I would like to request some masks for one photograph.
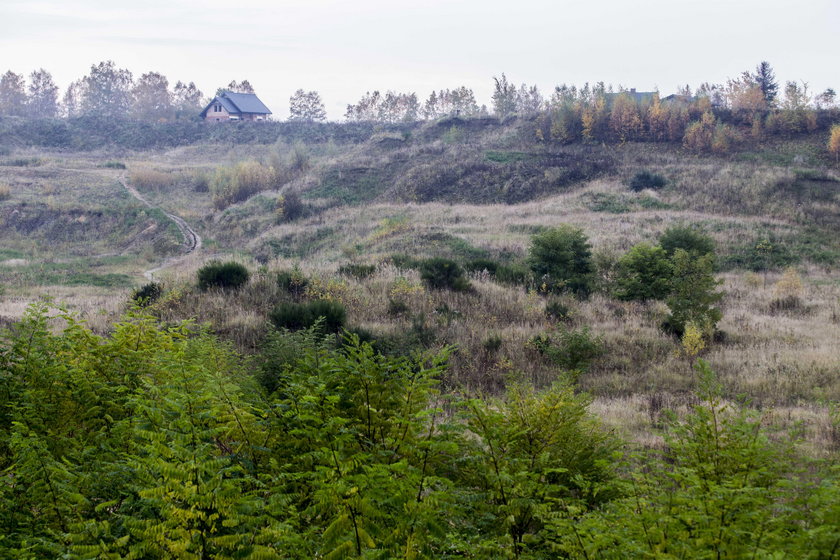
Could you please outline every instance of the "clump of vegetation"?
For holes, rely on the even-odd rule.
[[[593,335],[587,327],[580,329],[561,329],[555,333],[538,335],[530,339],[528,345],[544,356],[556,366],[572,374],[575,378],[580,374],[587,371],[594,360],[603,354],[604,350],[603,340]]]
[[[141,307],[145,307],[151,305],[159,299],[163,292],[163,284],[156,282],[150,282],[135,290],[130,298]]]
[[[274,171],[272,167],[265,166],[254,160],[239,163],[231,167],[224,166],[217,168],[210,182],[210,190],[213,196],[214,205],[218,209],[222,209],[232,204],[246,200],[256,193],[273,188],[275,179]]]
[[[117,169],[122,170],[126,169],[126,165],[123,162],[111,160],[112,161],[107,161],[98,166],[102,168]]]
[[[673,266],[665,249],[659,246],[652,246],[646,243],[642,243],[633,247],[618,260],[614,282],[614,291],[616,298],[624,300],[636,300],[640,301],[665,299],[671,291],[673,272]]]
[[[770,303],[770,310],[773,312],[786,312],[802,310],[805,306],[802,298],[803,288],[802,280],[795,268],[789,267],[784,272],[781,278],[774,284],[773,289],[774,298]]]
[[[149,168],[140,168],[131,171],[129,182],[135,187],[140,190],[144,190],[159,191],[164,190],[170,187],[175,183],[175,179],[172,174]]]
[[[36,167],[41,165],[44,163],[42,159],[37,157],[22,157],[18,158],[14,158],[0,162],[0,165],[16,167]]]
[[[279,305],[271,312],[270,319],[277,328],[282,328],[294,331],[316,327],[323,332],[336,333],[344,326],[346,319],[346,311],[342,303],[332,300],[321,299],[307,302],[286,302]]]
[[[240,287],[248,282],[250,275],[249,271],[243,264],[232,261],[222,262],[213,260],[209,262],[199,269],[197,273],[199,289],[203,290],[207,290],[214,287],[226,289],[235,289]]]
[[[4,183],[0,183],[0,201],[9,199],[11,196],[11,189],[9,185]]]
[[[662,175],[654,173],[648,170],[643,170],[634,174],[629,183],[630,190],[637,192],[647,189],[657,190],[662,188],[668,183]]]
[[[195,172],[193,176],[193,190],[200,193],[209,192],[210,188],[211,176],[205,171],[201,170]]]
[[[375,273],[377,268],[376,265],[370,264],[349,263],[339,267],[338,272],[339,274],[356,278],[356,279],[363,280],[370,277]]]
[[[277,199],[276,212],[278,221],[283,222],[290,222],[295,221],[304,217],[309,213],[309,208],[302,200],[299,194],[295,192],[289,192]]]
[[[533,236],[528,257],[528,263],[541,290],[545,292],[569,292],[581,296],[586,296],[591,292],[594,271],[591,259],[591,247],[583,231],[568,225],[563,225],[557,228],[548,229]]]
[[[298,266],[294,266],[292,270],[282,270],[277,273],[277,283],[279,288],[286,292],[295,296],[299,296],[303,295],[306,289],[309,284],[309,280]]]
[[[673,258],[673,277],[670,293],[666,302],[670,310],[670,314],[664,325],[664,329],[682,338],[688,323],[692,323],[702,329],[710,337],[714,334],[717,323],[722,317],[721,311],[715,306],[722,298],[722,294],[715,290],[720,283],[714,276],[714,258],[711,253],[698,257],[689,253],[683,249],[676,249]]]
[[[465,276],[464,271],[460,265],[454,261],[445,258],[435,257],[421,262],[420,267],[421,278],[431,289],[445,289],[453,291],[462,292],[472,290],[471,286]]]
[[[546,303],[544,314],[550,319],[560,322],[565,322],[571,320],[572,311],[568,303],[560,299],[552,299]]]
[[[686,225],[676,225],[668,228],[664,231],[659,240],[661,246],[670,258],[672,257],[677,249],[682,249],[692,255],[699,256],[715,253],[716,246],[714,240],[708,235],[698,228]]]

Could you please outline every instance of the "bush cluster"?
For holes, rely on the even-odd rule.
[[[247,268],[243,265],[234,261],[222,262],[213,260],[209,262],[199,269],[197,273],[199,289],[206,290],[214,287],[228,289],[235,289],[240,287],[248,282],[250,274]]]
[[[328,333],[336,333],[344,326],[346,319],[346,311],[343,305],[337,301],[321,299],[307,302],[288,302],[279,304],[270,314],[271,321],[276,327],[294,331],[313,328],[319,325],[319,330]]]
[[[643,170],[634,174],[629,183],[630,190],[637,192],[647,189],[657,190],[662,188],[668,183],[662,175],[651,172],[647,170]]]

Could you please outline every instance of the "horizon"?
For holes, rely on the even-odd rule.
[[[248,80],[277,120],[286,120],[290,96],[298,89],[318,91],[327,109],[328,121],[342,121],[347,104],[355,103],[368,91],[416,93],[421,104],[431,92],[465,86],[473,90],[478,104],[490,107],[494,78],[504,73],[513,84],[536,85],[547,98],[556,86],[599,82],[667,95],[688,84],[693,90],[703,82],[724,83],[765,60],[771,63],[781,87],[786,81],[806,82],[812,95],[838,86],[831,41],[840,29],[840,7],[827,0],[814,0],[805,7],[788,0],[740,2],[735,6],[722,2],[685,1],[677,8],[663,0],[648,1],[643,9],[610,0],[594,6],[572,1],[561,5],[541,0],[527,0],[512,12],[507,4],[467,2],[456,5],[437,0],[425,4],[395,7],[383,0],[368,0],[348,6],[336,0],[287,0],[279,4],[260,1],[234,12],[218,0],[181,2],[176,6],[157,0],[138,6],[116,6],[96,0],[72,2],[11,0],[0,7],[0,46],[6,68],[26,77],[40,67],[51,73],[62,92],[100,61],[111,60],[137,77],[153,70],[166,76],[172,87],[176,81],[193,82],[209,99],[232,80]]]

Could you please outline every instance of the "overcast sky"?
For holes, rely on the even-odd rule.
[[[479,103],[490,105],[493,77],[505,72],[511,82],[537,84],[545,95],[560,83],[579,84],[598,81],[670,94],[681,84],[724,81],[769,60],[780,83],[789,80],[807,80],[813,93],[840,86],[840,0],[460,0],[276,0],[272,1],[156,0],[125,2],[119,0],[0,0],[0,69],[26,74],[41,66],[50,71],[61,88],[89,72],[91,64],[110,59],[137,75],[150,71],[163,72],[171,81],[194,81],[208,96],[232,80],[248,79],[279,120],[287,117],[289,96],[298,88],[319,90],[332,121],[342,119],[347,104],[356,102],[367,90],[415,91],[422,100],[433,90],[466,85],[474,90]]]

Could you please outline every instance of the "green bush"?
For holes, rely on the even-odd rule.
[[[239,263],[231,261],[226,262],[212,261],[206,264],[197,271],[199,289],[206,290],[212,287],[216,287],[228,289],[235,289],[247,283],[250,276],[248,269],[243,265]]]
[[[454,261],[447,259],[436,257],[421,262],[420,267],[420,272],[422,280],[432,289],[448,289],[454,291],[467,291],[472,288],[464,275],[464,272],[460,265]]]
[[[107,161],[100,165],[101,168],[119,169],[123,170],[126,169],[126,165],[122,162],[118,161]]]
[[[671,312],[663,326],[666,331],[682,336],[688,323],[695,323],[708,334],[713,333],[718,322],[722,317],[722,313],[714,306],[722,299],[722,294],[715,290],[720,283],[714,276],[714,257],[710,254],[697,257],[682,249],[677,249],[673,258],[673,278],[671,292],[666,302]]]
[[[634,174],[634,176],[630,179],[629,184],[630,189],[637,192],[647,189],[651,189],[655,190],[663,188],[667,182],[663,176],[646,170],[642,170]]]
[[[673,271],[673,266],[665,250],[659,246],[652,246],[646,243],[642,243],[633,247],[623,256],[619,259],[614,283],[615,297],[622,300],[636,300],[640,301],[665,299],[670,294]]]
[[[163,288],[162,284],[155,282],[151,282],[135,290],[130,298],[141,307],[145,307],[155,302],[162,294]]]
[[[329,300],[313,300],[315,301],[298,303],[290,302],[280,304],[270,313],[270,319],[277,328],[284,328],[290,330],[299,330],[312,328],[318,322],[322,331],[330,333],[338,332],[344,326],[346,319],[346,310],[340,302]]]
[[[405,254],[395,254],[390,257],[391,263],[397,268],[403,270],[411,270],[419,268],[422,263],[422,260],[416,258]]]
[[[305,217],[309,213],[309,208],[302,200],[299,194],[295,192],[289,192],[278,199],[277,204],[278,219],[282,222],[291,222]]]
[[[495,276],[496,273],[500,265],[491,259],[483,258],[479,258],[468,261],[465,265],[466,272],[479,273],[486,270],[491,276]]]
[[[660,245],[665,251],[670,258],[677,249],[682,249],[693,255],[698,256],[715,253],[715,243],[713,239],[698,228],[686,225],[678,225],[667,228],[660,237]]]
[[[593,360],[602,355],[604,351],[604,345],[601,338],[593,336],[587,327],[578,330],[566,329],[561,330],[553,336],[545,334],[537,335],[530,339],[529,344],[541,354],[561,369],[578,374],[588,370]]]
[[[556,292],[567,291],[582,296],[587,296],[591,291],[593,279],[593,267],[591,259],[591,246],[582,230],[564,224],[559,227],[546,230],[533,236],[528,258],[528,263],[535,276],[536,281],[545,291]]]

